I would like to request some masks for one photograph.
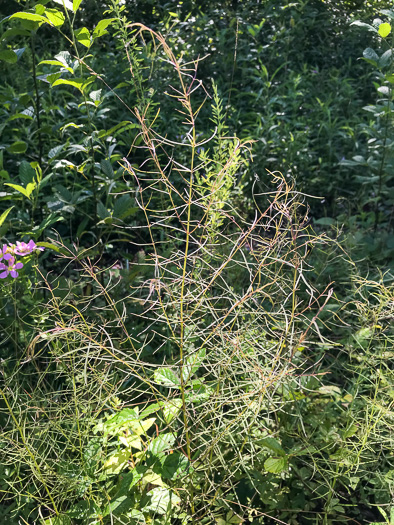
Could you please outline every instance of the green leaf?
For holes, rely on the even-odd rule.
[[[183,373],[182,372],[184,382],[187,382],[191,377],[191,376],[197,372],[206,356],[206,350],[203,348],[187,357],[184,362]]]
[[[130,458],[130,451],[126,449],[113,454],[110,458],[108,458],[105,462],[103,466],[104,470],[105,470],[110,474],[116,474],[125,468]]]
[[[346,439],[355,435],[358,430],[358,426],[353,423],[343,432],[343,438]]]
[[[359,21],[356,21],[352,23],[349,25],[353,25],[361,27],[368,29],[368,30],[376,33],[377,31],[374,27],[370,25]]]
[[[170,400],[166,403],[162,404],[163,417],[167,424],[169,424],[179,412],[182,406],[182,401],[179,397],[179,399],[174,399]]]
[[[100,37],[106,34],[107,34],[106,28],[115,20],[115,18],[112,18],[108,19],[103,19],[99,21],[96,27],[93,32],[93,39]]]
[[[65,20],[65,15],[60,11],[56,9],[47,9],[46,8],[45,13],[46,16],[55,27],[61,27],[63,24]]]
[[[101,168],[103,172],[107,177],[112,178],[114,177],[114,173],[111,162],[107,159],[103,159],[101,162]]]
[[[166,368],[156,369],[154,373],[154,378],[156,382],[164,386],[171,387],[180,388],[181,384],[180,380],[173,370]]]
[[[139,436],[143,434],[146,434],[147,430],[152,427],[156,420],[156,418],[152,418],[141,421],[132,421],[127,425],[128,429],[132,430],[135,435]]]
[[[99,465],[101,458],[102,447],[100,438],[92,438],[87,445],[83,451],[84,468],[89,476],[94,479],[94,475]]]
[[[260,445],[268,449],[281,456],[286,456],[286,453],[280,444],[276,439],[271,437],[267,437],[258,442]]]
[[[370,60],[377,63],[377,62],[379,59],[379,58],[377,54],[372,48],[368,47],[363,52],[363,57],[368,60]]]
[[[283,457],[277,458],[272,457],[267,459],[264,463],[264,468],[269,472],[276,474],[280,473],[286,470],[287,468],[287,458]]]
[[[169,433],[161,434],[151,441],[149,445],[147,450],[151,452],[155,456],[168,450],[172,448],[175,442],[176,437],[175,434]]]
[[[78,42],[87,48],[89,48],[91,44],[91,38],[89,30],[85,27],[82,28],[75,31],[75,35]]]
[[[4,50],[0,50],[0,60],[4,61],[8,63],[16,63],[18,59],[18,57],[16,53],[13,50],[9,49],[2,49]]]
[[[126,426],[132,421],[138,420],[138,411],[134,409],[125,408],[121,410],[121,411],[110,418],[102,425],[105,435],[110,434],[116,434],[118,430],[122,427]]]
[[[130,196],[126,194],[121,196],[122,197],[117,198],[114,207],[113,214],[114,218],[123,219],[132,214],[140,208],[133,207],[133,201]]]
[[[36,174],[34,169],[30,164],[30,163],[26,161],[22,161],[19,167],[19,177],[23,185],[26,186],[30,183],[34,181],[35,175]]]
[[[157,487],[149,491],[147,495],[150,500],[148,504],[144,506],[144,510],[148,510],[157,514],[164,515],[170,512],[172,507],[179,505],[181,501],[179,497],[173,492],[170,489],[162,487]]]
[[[133,435],[134,434],[127,436],[127,437],[123,435],[119,436],[119,441],[127,448],[131,448],[129,447],[135,448],[138,450],[142,450],[142,439],[137,435]]]
[[[45,23],[49,23],[49,20],[43,16],[36,14],[25,12],[17,12],[10,16],[10,19],[16,18],[18,19],[27,20],[35,22]]]
[[[391,30],[391,25],[388,23],[383,23],[379,25],[379,27],[378,32],[381,37],[385,38],[390,34]]]
[[[20,185],[9,183],[4,183],[4,185],[9,186],[17,191],[21,193],[25,196],[30,199],[30,196],[34,189],[35,189],[36,185],[37,184],[33,183],[28,184],[26,188]]]
[[[100,513],[100,509],[93,501],[89,500],[82,500],[72,506],[67,512],[68,516],[74,519],[78,519],[86,521],[90,520],[98,517]]]
[[[27,145],[26,142],[22,141],[17,141],[7,148],[7,150],[8,152],[14,154],[21,154],[25,153],[27,149]]]
[[[14,206],[12,206],[6,210],[1,214],[0,219],[0,226],[2,226],[8,215],[10,213]]]
[[[83,0],[73,0],[73,5],[72,7],[74,12],[76,12],[78,9],[82,1]]]
[[[9,28],[3,33],[2,37],[3,41],[5,39],[11,38],[15,36],[30,36],[31,32],[24,29],[18,28]]]
[[[191,473],[191,468],[190,463],[187,457],[182,454],[178,452],[175,452],[166,456],[162,462],[162,470],[161,474],[164,479],[170,479],[172,480],[181,478]]]
[[[84,80],[80,79],[70,80],[60,78],[53,82],[52,86],[63,85],[69,85],[74,87],[81,91],[82,94],[83,92],[83,88]]]

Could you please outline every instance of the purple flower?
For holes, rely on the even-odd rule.
[[[15,258],[11,256],[11,255],[7,253],[1,257],[1,260],[5,260],[8,261],[8,266],[2,262],[0,262],[0,270],[4,270],[0,273],[0,279],[2,279],[6,278],[9,274],[14,278],[18,277],[19,273],[15,270],[21,269],[23,266],[23,264],[18,262],[18,263],[15,262]]]
[[[13,254],[14,253],[18,255],[23,256],[29,255],[35,250],[43,251],[45,249],[42,247],[38,247],[34,241],[30,240],[28,243],[22,242],[17,241],[16,246],[13,250]]]

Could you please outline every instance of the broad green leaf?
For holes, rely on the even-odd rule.
[[[67,512],[68,516],[74,519],[84,520],[84,522],[89,522],[93,518],[97,518],[100,514],[100,508],[91,500],[82,500],[72,506]]]
[[[111,474],[116,474],[125,468],[130,458],[130,453],[127,449],[118,452],[113,455],[108,459],[105,462],[103,466],[106,471]]]
[[[25,187],[30,183],[34,181],[34,180],[36,173],[34,169],[30,164],[30,163],[26,161],[22,161],[19,167],[19,177],[22,183]]]
[[[388,23],[383,23],[379,25],[379,27],[378,32],[381,37],[385,38],[390,34],[391,30],[391,25]]]
[[[139,436],[146,433],[147,430],[152,427],[156,420],[156,418],[151,418],[146,420],[140,421],[132,421],[127,425],[128,429],[132,430],[134,434],[138,435]]]
[[[379,60],[379,66],[384,67],[388,66],[390,64],[392,56],[392,50],[390,49],[388,50],[382,54]],[[388,77],[387,80],[389,80]]]
[[[18,28],[9,28],[3,33],[2,37],[3,41],[5,39],[11,38],[15,36],[30,36],[30,31],[24,29]]]
[[[93,32],[93,39],[100,37],[106,34],[107,34],[106,28],[115,20],[115,18],[111,18],[109,19],[103,19],[99,21]]]
[[[270,437],[267,437],[258,442],[258,443],[264,447],[269,449],[277,454],[278,454],[282,456],[286,456],[286,453],[278,441],[274,438]]]
[[[6,119],[9,121],[17,120],[18,119],[33,120],[33,117],[30,115],[22,113],[17,113]]]
[[[162,461],[162,477],[165,479],[178,479],[190,474],[191,470],[190,462],[186,456],[178,452],[174,452],[165,456]]]
[[[287,458],[283,457],[277,458],[272,457],[267,459],[264,463],[264,468],[269,472],[276,474],[283,472],[283,471],[287,470]]]
[[[22,141],[17,141],[7,148],[8,153],[19,154],[25,153],[27,149],[27,145],[26,142]]]
[[[15,190],[21,193],[25,196],[30,199],[30,196],[36,185],[37,184],[33,183],[28,184],[26,188],[20,185],[9,183],[3,183],[7,186],[9,186]]]
[[[179,497],[173,492],[169,489],[162,487],[157,487],[149,491],[147,495],[150,499],[149,503],[144,507],[144,510],[148,510],[157,514],[164,515],[170,512],[172,507],[179,505],[181,501]]]
[[[175,434],[169,433],[161,434],[151,441],[149,445],[147,450],[151,452],[153,455],[157,455],[166,451],[172,448],[175,442],[176,437]]]
[[[105,435],[110,434],[116,434],[121,427],[127,426],[130,422],[138,419],[138,412],[136,409],[124,408],[118,413],[113,416],[103,423],[102,428]]]
[[[182,400],[180,399],[173,399],[163,404],[162,408],[164,419],[168,425],[174,418],[179,412],[182,406]]]
[[[355,435],[358,430],[358,426],[353,423],[343,432],[343,438],[346,439]]]
[[[60,11],[56,9],[47,9],[46,8],[45,13],[46,16],[55,27],[61,27],[63,24],[65,20],[65,15]]]
[[[159,474],[150,470],[144,476],[141,481],[144,487],[145,486],[149,484],[163,487],[167,487],[167,486]]]
[[[203,348],[195,352],[186,358],[184,363],[183,370],[183,379],[186,383],[194,373],[195,374],[201,365],[206,356],[206,350]]]
[[[376,33],[377,31],[374,27],[368,24],[364,23],[360,21],[356,21],[352,23],[349,25],[354,25],[368,29],[368,30]]]
[[[372,61],[376,62],[380,59],[379,58],[377,54],[372,48],[368,47],[363,52],[363,57],[368,60],[372,60]]]
[[[154,374],[154,378],[156,382],[164,386],[171,387],[179,388],[181,384],[179,377],[175,373],[174,371],[168,368],[163,368],[155,370]]]
[[[136,212],[139,208],[134,206],[133,200],[130,196],[126,194],[121,196],[116,199],[113,212],[113,217],[120,219],[124,219],[130,215]]]
[[[95,473],[98,468],[101,458],[102,447],[100,438],[92,438],[87,445],[83,451],[84,467],[88,475],[92,478],[94,478]]]
[[[91,38],[89,30],[85,27],[82,28],[75,31],[75,35],[78,42],[87,48],[89,48],[91,44]]]
[[[75,13],[78,9],[82,1],[83,0],[73,0],[72,8]]]
[[[10,213],[14,206],[12,206],[6,210],[1,214],[0,219],[0,226],[2,226],[8,215]]]
[[[133,435],[127,436],[127,437],[123,435],[119,436],[119,440],[125,447],[130,448],[130,447],[134,448],[138,450],[142,450],[142,442],[141,438],[137,435]]]
[[[17,12],[10,16],[10,19],[17,18],[17,19],[33,21],[34,22],[47,23],[51,23],[48,19],[41,15],[31,13],[23,12]]]
[[[35,6],[35,13],[39,15],[43,15],[45,12],[45,5],[44,7],[43,3],[37,3]],[[44,1],[45,3],[45,0]]]
[[[16,53],[13,50],[9,49],[2,49],[4,50],[0,50],[0,60],[4,61],[8,63],[16,63],[18,59],[18,57]]]
[[[53,82],[52,86],[63,85],[69,85],[74,87],[81,91],[82,94],[83,92],[83,86],[84,82],[82,79],[68,80],[60,78]]]

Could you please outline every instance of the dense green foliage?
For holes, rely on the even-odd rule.
[[[53,525],[134,524],[285,524],[394,523],[394,415],[393,326],[394,312],[393,255],[394,168],[393,91],[394,11],[389,0],[241,0],[207,1],[42,0],[6,3],[1,14],[0,157],[1,310],[0,329],[0,523]]]

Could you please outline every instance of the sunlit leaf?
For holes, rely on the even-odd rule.
[[[68,85],[77,88],[82,94],[83,90],[83,87],[84,81],[80,79],[78,81],[77,79],[73,80],[68,80],[61,78],[60,78],[53,82],[52,86],[63,85]]]
[[[45,13],[46,16],[55,27],[61,27],[63,24],[65,20],[65,15],[60,11],[56,9],[47,9],[46,8]]]
[[[127,449],[118,452],[113,455],[105,462],[103,466],[105,470],[109,473],[113,474],[118,473],[125,468],[130,457],[130,453]]]
[[[85,27],[82,28],[75,31],[75,36],[78,42],[84,46],[88,48],[90,47],[91,43],[91,39],[89,30]]]
[[[378,32],[380,36],[384,38],[388,36],[390,34],[391,30],[391,25],[388,23],[383,23],[379,25],[379,27]]]
[[[168,368],[161,368],[154,371],[154,378],[156,382],[164,386],[171,387],[179,387],[181,384],[180,380],[176,373],[172,370]]]
[[[2,226],[8,215],[10,213],[14,206],[12,206],[6,210],[1,214],[0,219],[0,226]]]
[[[46,23],[50,23],[50,21],[46,18],[44,16],[32,13],[24,12],[17,12],[10,16],[10,19],[17,18],[15,19],[27,20],[35,22]]]
[[[82,1],[83,0],[73,0],[72,8],[75,13],[78,9]]]
[[[106,34],[107,34],[106,28],[116,19],[113,18],[109,18],[111,19],[103,19],[99,21],[93,32],[93,38],[101,37],[102,36]]]
[[[280,473],[287,469],[287,457],[283,457],[277,458],[272,457],[267,459],[264,463],[264,468],[269,472],[276,474]]]

